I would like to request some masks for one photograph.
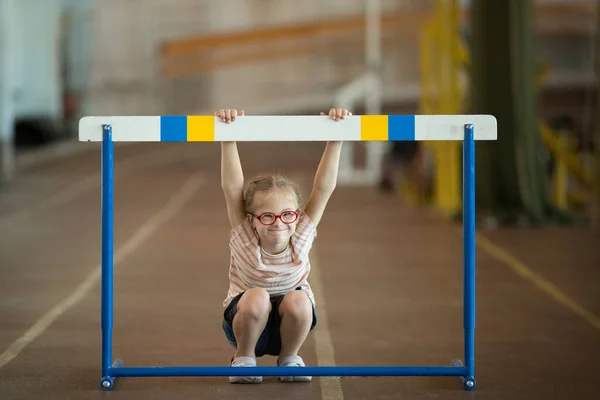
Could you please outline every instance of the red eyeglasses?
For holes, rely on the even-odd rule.
[[[258,215],[250,214],[259,220],[263,225],[270,225],[274,224],[277,219],[280,219],[283,223],[288,224],[294,223],[298,219],[299,215],[299,211],[285,211],[281,214],[277,215],[273,213],[267,212],[257,216]]]

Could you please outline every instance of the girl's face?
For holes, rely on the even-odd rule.
[[[290,238],[295,232],[299,215],[294,213],[298,212],[299,205],[293,191],[285,189],[277,189],[267,192],[257,192],[254,199],[254,218],[252,218],[252,224],[259,236],[261,245],[267,252],[275,254],[285,250],[289,242]],[[262,223],[258,218],[261,217]]]

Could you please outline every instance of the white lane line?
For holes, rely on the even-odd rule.
[[[189,178],[174,196],[157,212],[138,228],[130,238],[119,248],[114,253],[114,262],[115,266],[140,248],[146,240],[166,222],[176,214],[197,192],[204,182],[203,178],[196,174]],[[101,265],[98,265],[79,285],[69,296],[56,305],[42,317],[0,355],[0,369],[12,360],[30,343],[42,334],[53,324],[55,320],[75,306],[91,291],[100,280],[101,276]]]
[[[317,366],[336,366],[335,362],[334,349],[329,328],[328,316],[322,278],[320,274],[320,266],[318,259],[315,255],[316,251],[314,246],[311,258],[311,263],[312,267],[310,281],[311,287],[316,299],[316,309],[319,320],[319,327],[314,330],[314,338],[316,346]],[[343,400],[343,393],[339,377],[320,377],[321,397],[325,400]]]

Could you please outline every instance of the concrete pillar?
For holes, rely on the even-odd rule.
[[[471,113],[491,113],[498,119],[499,141],[477,144],[477,190],[478,208],[481,214],[491,213],[503,217],[512,222],[522,218],[535,223],[550,220],[548,199],[543,182],[543,168],[537,161],[540,147],[538,128],[539,115],[535,82],[535,49],[533,23],[533,0],[473,0],[471,11],[472,70],[471,77]]]

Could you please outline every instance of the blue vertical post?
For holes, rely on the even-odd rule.
[[[464,385],[467,390],[473,389],[475,385],[474,374],[474,351],[475,307],[475,152],[474,129],[473,124],[466,124],[464,128],[463,157],[463,212],[464,274],[464,325],[465,365],[467,369],[467,375],[464,381]]]
[[[109,389],[115,380],[109,376],[109,370],[112,364],[112,340],[113,318],[113,236],[114,204],[114,148],[112,138],[112,127],[109,125],[102,125],[103,135],[101,165],[101,176],[102,250],[102,283],[101,321],[102,331],[102,380],[101,384],[104,389]]]

